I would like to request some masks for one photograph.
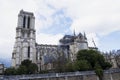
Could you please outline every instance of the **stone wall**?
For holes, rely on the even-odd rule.
[[[85,71],[81,72],[75,72],[61,73],[55,73],[41,74],[37,74],[27,75],[23,75],[9,76],[2,76],[1,75],[0,80],[99,80],[97,76],[95,75],[94,71]],[[112,70],[108,70],[104,71],[104,75],[103,80],[120,80],[120,69],[114,69]]]

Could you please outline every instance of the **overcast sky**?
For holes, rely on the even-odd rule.
[[[115,49],[115,50],[120,49],[120,4],[120,0],[0,0],[0,29],[0,58],[11,58],[13,48],[15,40],[16,31],[18,15],[19,11],[22,9],[25,11],[33,12],[35,16],[36,20],[35,27],[36,31],[37,43],[44,44],[58,44],[58,40],[64,36],[62,35],[69,34],[73,34],[74,29],[75,30],[77,35],[80,32],[86,32],[88,38],[89,46],[94,46],[92,42],[92,37],[100,51],[107,51]]]

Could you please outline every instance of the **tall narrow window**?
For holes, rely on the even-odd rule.
[[[30,28],[30,17],[28,17],[27,28]]]
[[[26,16],[24,16],[23,21],[23,28],[25,28],[26,20]]]
[[[30,46],[28,46],[28,58],[30,58]]]
[[[36,52],[36,60],[38,60],[38,52]]]

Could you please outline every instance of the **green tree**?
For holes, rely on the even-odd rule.
[[[91,69],[91,65],[89,64],[87,60],[77,60],[76,62],[75,60],[74,66],[74,70],[78,71],[76,70],[80,71],[84,71],[89,70]]]
[[[108,69],[112,67],[112,66],[113,65],[108,62],[104,62],[104,65],[102,65],[103,69]]]
[[[28,68],[29,73],[32,74],[36,73],[38,71],[38,67],[35,63],[31,63]]]
[[[29,66],[32,62],[33,61],[27,59],[23,61],[22,60],[21,65],[28,67],[29,67]]]
[[[17,74],[21,75],[22,74],[27,74],[27,70],[26,66],[20,65],[18,69],[17,70]]]
[[[111,67],[110,64],[110,63],[105,62],[104,56],[102,54],[101,55],[99,51],[91,50],[80,50],[79,52],[78,50],[77,57],[78,62],[80,60],[86,60],[91,66],[94,71],[94,69],[96,64],[99,64],[102,69],[107,69]]]
[[[101,55],[99,51],[91,50],[81,50],[79,51],[78,51],[77,55],[77,59],[78,61],[76,65],[78,70],[80,70],[80,68],[84,68],[83,69],[84,70],[90,69],[90,67],[91,65],[91,69],[96,70],[95,71],[96,75],[98,76],[100,80],[102,80],[103,76],[103,69],[109,69],[112,65],[110,63],[106,62],[103,55],[102,54]],[[84,62],[80,60],[87,60],[85,61],[87,62],[84,61]],[[87,64],[88,64],[90,65],[86,65]],[[88,67],[85,66],[90,66]],[[87,67],[85,68],[83,67]]]
[[[22,60],[21,64],[17,69],[13,68],[7,68],[4,73],[6,75],[13,75],[20,74],[18,75],[25,74],[32,74],[37,72],[38,71],[38,67],[35,63],[31,63],[33,62],[27,59],[23,61]]]
[[[98,67],[95,71],[96,74],[99,78],[99,80],[103,80],[103,69],[99,68]]]
[[[17,74],[32,74],[37,72],[38,68],[38,67],[35,63],[31,63],[33,62],[27,59],[23,61],[22,60],[21,64],[17,70]]]
[[[16,69],[14,68],[7,68],[4,72],[5,75],[15,75],[16,73]]]
[[[67,72],[71,72],[75,71],[75,67],[74,63],[70,62],[67,62],[65,66],[65,71]]]

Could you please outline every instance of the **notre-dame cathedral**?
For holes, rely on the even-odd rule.
[[[95,47],[88,47],[87,37],[86,37],[85,33],[83,34],[79,33],[77,36],[76,34],[70,35],[66,35],[61,39],[59,40],[60,44],[58,45],[53,45],[39,44],[36,42],[36,38],[35,21],[35,17],[33,13],[29,12],[28,12],[21,10],[19,14],[18,15],[18,21],[16,29],[16,39],[12,55],[12,67],[18,67],[20,65],[23,60],[28,59],[32,61],[32,62],[37,64],[39,68],[41,68],[43,70],[47,69],[51,69],[52,68],[52,64],[51,63],[56,60],[60,55],[60,53],[64,54],[64,55],[66,58],[71,60],[71,61],[75,60],[76,56],[76,52],[83,49],[98,49]]]

